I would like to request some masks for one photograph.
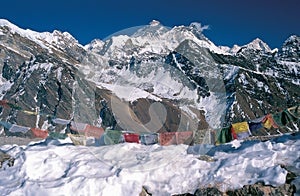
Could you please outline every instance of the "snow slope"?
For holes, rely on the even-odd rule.
[[[211,148],[207,154],[217,161],[209,162],[197,159],[206,150],[198,146],[188,146],[184,145],[164,146],[155,145],[147,146],[138,144],[126,143],[117,145],[96,147],[73,146],[68,139],[61,141],[44,141],[26,146],[8,145],[2,146],[0,149],[16,158],[14,166],[10,167],[6,166],[0,170],[0,194],[5,195],[55,195],[59,193],[66,195],[139,195],[143,186],[154,195],[166,195],[184,193],[194,193],[197,188],[211,186],[215,186],[224,191],[230,189],[239,188],[247,184],[253,184],[259,181],[263,181],[267,184],[277,186],[285,183],[287,171],[280,166],[281,163],[299,174],[300,164],[300,134],[295,136],[287,135],[267,142],[249,141],[241,143],[235,140],[231,143]],[[297,189],[300,190],[299,177],[298,177]]]

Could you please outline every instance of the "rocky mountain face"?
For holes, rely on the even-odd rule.
[[[39,33],[29,30],[23,30],[4,20],[0,20],[0,63],[2,72],[0,80],[0,91],[1,99],[6,99],[19,106],[24,110],[38,111],[39,115],[29,115],[19,110],[1,108],[0,120],[25,126],[61,131],[64,127],[49,120],[51,118],[73,119],[75,121],[119,129],[133,130],[137,132],[192,131],[204,138],[207,129],[226,126],[234,122],[239,122],[255,118],[299,104],[300,94],[300,62],[300,38],[295,35],[287,39],[280,50],[271,50],[267,44],[258,39],[244,46],[224,47],[218,47],[202,34],[201,26],[194,23],[189,26],[180,26],[168,28],[155,21],[138,29],[135,33],[128,34],[126,30],[104,41],[96,40],[85,46],[80,45],[69,33],[56,31],[52,33]],[[299,130],[299,124],[290,124],[288,129],[275,129],[270,132],[285,132],[293,130]],[[5,130],[0,133],[7,135],[16,135]],[[32,136],[24,134],[27,138]]]

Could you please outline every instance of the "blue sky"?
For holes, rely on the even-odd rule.
[[[199,22],[205,25],[209,25],[210,29],[205,31],[204,34],[217,45],[226,45],[231,47],[234,44],[243,45],[258,37],[270,45],[271,48],[280,47],[284,41],[292,34],[300,35],[300,21],[299,0],[180,0],[116,0],[101,1],[99,0],[85,0],[81,1],[77,0],[46,0],[42,1],[38,0],[8,0],[1,2],[1,8],[0,17],[8,20],[22,28],[28,28],[37,31],[52,31],[56,29],[62,31],[68,31],[83,45],[88,43],[95,38],[102,39],[116,32],[126,28],[147,24],[153,19],[159,20],[164,26],[188,25],[192,22]]]

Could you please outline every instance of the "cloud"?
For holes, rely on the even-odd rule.
[[[202,24],[198,22],[192,22],[190,25],[190,27],[192,27],[196,29],[197,31],[202,32],[205,30],[209,29],[209,25],[206,25],[202,26]]]

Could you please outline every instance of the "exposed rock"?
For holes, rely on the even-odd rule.
[[[138,195],[141,196],[152,196],[152,194],[148,193],[145,187],[142,187],[142,192]]]
[[[184,194],[174,195],[172,196],[224,196],[225,194],[220,191],[216,188],[212,187],[208,188],[204,188],[196,190],[197,191],[193,194],[188,193]]]
[[[270,186],[271,185],[266,185],[262,182],[259,182],[255,184],[251,185],[246,185],[239,189],[231,190],[225,191],[227,192],[222,192],[215,187],[203,188],[197,189],[194,194],[189,194],[191,193],[176,195],[177,196],[188,196],[192,195],[199,196],[243,196],[247,195],[264,196],[293,196],[295,192],[296,194],[296,189],[295,185],[292,184],[292,181],[298,176],[287,169],[288,173],[286,179],[286,183],[280,186],[276,187]],[[286,168],[286,167],[282,165],[282,167]]]
[[[239,196],[248,195],[267,196],[265,195],[272,196],[291,196],[295,194],[296,189],[294,185],[286,184],[282,185],[278,187],[267,186],[262,183],[256,183],[258,184],[251,185],[247,185],[240,189],[235,190],[231,191],[227,191],[226,194],[229,196]]]
[[[7,165],[11,167],[12,165],[13,167],[14,162],[14,158],[9,155],[4,153],[4,152],[0,150],[0,167],[1,169],[3,165],[7,162]]]
[[[217,188],[213,187],[207,188],[203,188],[196,190],[194,194],[187,193],[185,194],[173,195],[176,196],[243,196],[247,195],[264,196],[293,196],[296,191],[296,189],[294,185],[289,184],[285,184],[281,186],[277,187],[268,186],[263,184],[264,183],[257,183],[253,185],[246,185],[240,189],[232,190],[225,192],[225,193],[218,190]]]
[[[222,192],[221,193],[218,189],[214,188],[209,188],[205,189],[199,189],[193,194],[196,196],[221,196],[223,195]]]
[[[202,155],[197,159],[202,160],[208,162],[214,162],[217,160],[215,159],[214,158],[207,155]]]

